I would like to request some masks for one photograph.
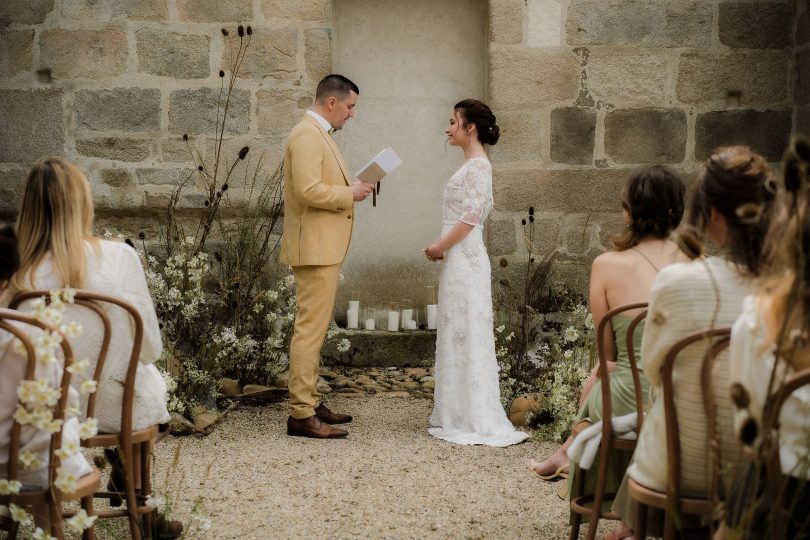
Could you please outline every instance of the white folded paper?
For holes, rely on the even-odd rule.
[[[378,154],[354,176],[358,179],[363,182],[371,184],[379,181],[388,174],[398,167],[402,162],[398,155],[389,147],[383,150]]]

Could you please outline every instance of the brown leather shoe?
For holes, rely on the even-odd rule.
[[[315,410],[316,415],[324,422],[328,424],[337,424],[348,423],[352,421],[352,416],[347,414],[337,413],[333,412],[321,403]]]
[[[335,428],[321,420],[316,414],[305,419],[298,420],[290,416],[287,422],[287,434],[291,436],[298,436],[314,438],[340,438],[348,436],[348,431],[339,428]]]

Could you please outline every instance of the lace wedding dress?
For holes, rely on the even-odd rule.
[[[444,192],[443,207],[443,236],[459,221],[475,226],[468,236],[445,253],[440,276],[436,352],[434,406],[429,433],[435,437],[459,444],[478,444],[503,447],[521,442],[529,435],[515,429],[509,421],[501,404],[497,363],[495,353],[491,291],[491,269],[482,234],[484,222],[493,205],[491,164],[484,158],[474,158],[465,162],[451,178]]]

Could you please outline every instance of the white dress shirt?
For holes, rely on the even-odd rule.
[[[316,119],[323,128],[327,133],[331,133],[334,129],[332,125],[323,117],[317,113],[311,110],[307,110],[306,113]]]

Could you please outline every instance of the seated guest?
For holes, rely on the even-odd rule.
[[[741,312],[744,297],[755,290],[755,279],[764,269],[763,247],[775,200],[775,185],[765,160],[745,146],[719,148],[705,163],[692,189],[689,211],[689,226],[709,237],[717,249],[716,255],[662,269],[652,288],[647,321],[641,347],[641,361],[655,399],[645,420],[627,476],[646,487],[664,492],[667,486],[667,454],[666,431],[663,399],[657,399],[662,391],[661,369],[666,355],[673,344],[688,335],[703,329],[732,325]],[[678,416],[681,451],[681,491],[684,496],[705,496],[709,493],[711,478],[707,425],[701,383],[701,369],[707,345],[701,342],[688,347],[678,356],[673,373],[674,399]],[[725,466],[732,466],[739,461],[739,446],[731,430],[732,409],[728,394],[728,351],[717,357],[713,378],[720,450]],[[635,505],[628,495],[626,476],[612,509],[622,517],[622,524],[613,534],[615,538],[630,538],[635,524]],[[651,509],[648,532],[655,535],[662,523],[660,514]],[[702,251],[702,245],[695,245],[696,252]]]
[[[786,158],[787,205],[774,223],[768,238],[773,245],[769,267],[775,271],[775,276],[765,281],[764,291],[746,298],[741,316],[734,325],[730,344],[732,396],[739,413],[735,416],[735,429],[740,439],[756,456],[764,434],[771,431],[764,427],[764,407],[771,400],[783,381],[796,372],[810,368],[810,343],[807,338],[810,331],[810,201],[807,191],[807,174],[802,171],[800,155],[810,155],[810,144],[799,141],[797,145],[804,145],[804,152],[789,152]],[[810,527],[807,522],[806,510],[810,504],[810,386],[804,386],[791,394],[785,401],[778,419],[779,431],[779,454],[783,485],[769,486],[763,460],[767,455],[752,463],[747,474],[739,476],[726,505],[726,524],[737,531],[735,538],[769,538],[769,514],[774,493],[769,488],[775,487],[781,494],[784,510],[780,512],[783,538],[810,538]],[[774,355],[777,345],[781,351],[778,363]]]
[[[684,211],[685,184],[674,172],[664,166],[650,166],[637,169],[627,181],[622,200],[625,229],[613,238],[613,250],[599,256],[593,261],[590,285],[590,309],[596,326],[609,310],[624,305],[647,301],[652,284],[660,269],[674,262],[687,260],[676,244],[668,238],[679,223]],[[619,416],[634,412],[636,407],[635,393],[625,337],[628,326],[637,313],[629,311],[615,317],[608,323],[604,351],[607,356],[612,399],[612,415]],[[574,424],[583,421],[594,423],[601,418],[601,385],[596,384],[598,366],[592,372],[584,385],[580,410]],[[564,472],[568,466],[567,450],[573,438],[569,437],[559,450],[541,463],[531,460],[530,469],[543,479],[552,479]],[[622,477],[627,461],[622,465],[617,463],[618,470],[611,469],[615,474],[614,491]],[[637,354],[643,327],[643,323],[636,328]],[[644,384],[645,397],[648,392]]]
[[[19,400],[17,391],[25,376],[28,360],[26,355],[16,350],[17,337],[0,328],[0,478],[7,478],[11,433],[14,423],[13,417],[18,406]],[[31,424],[22,425],[19,448],[21,459],[16,480],[22,483],[23,489],[36,489],[47,485],[51,434]],[[62,458],[61,466],[64,471],[78,478],[90,473],[91,468],[80,452],[68,451],[69,446],[78,449],[79,441],[79,425],[75,417],[66,421],[63,427],[63,440],[62,449],[71,455]],[[7,291],[9,281],[18,268],[19,262],[13,227],[4,224],[0,229],[0,297]],[[60,362],[36,362],[35,378],[46,380],[53,389],[61,385],[63,370]],[[37,339],[43,331],[26,324],[8,321],[12,325],[23,331],[31,338],[32,344],[37,345]],[[48,512],[46,507],[37,507],[32,509],[38,525],[48,528]],[[78,405],[78,393],[72,389],[68,404]]]

